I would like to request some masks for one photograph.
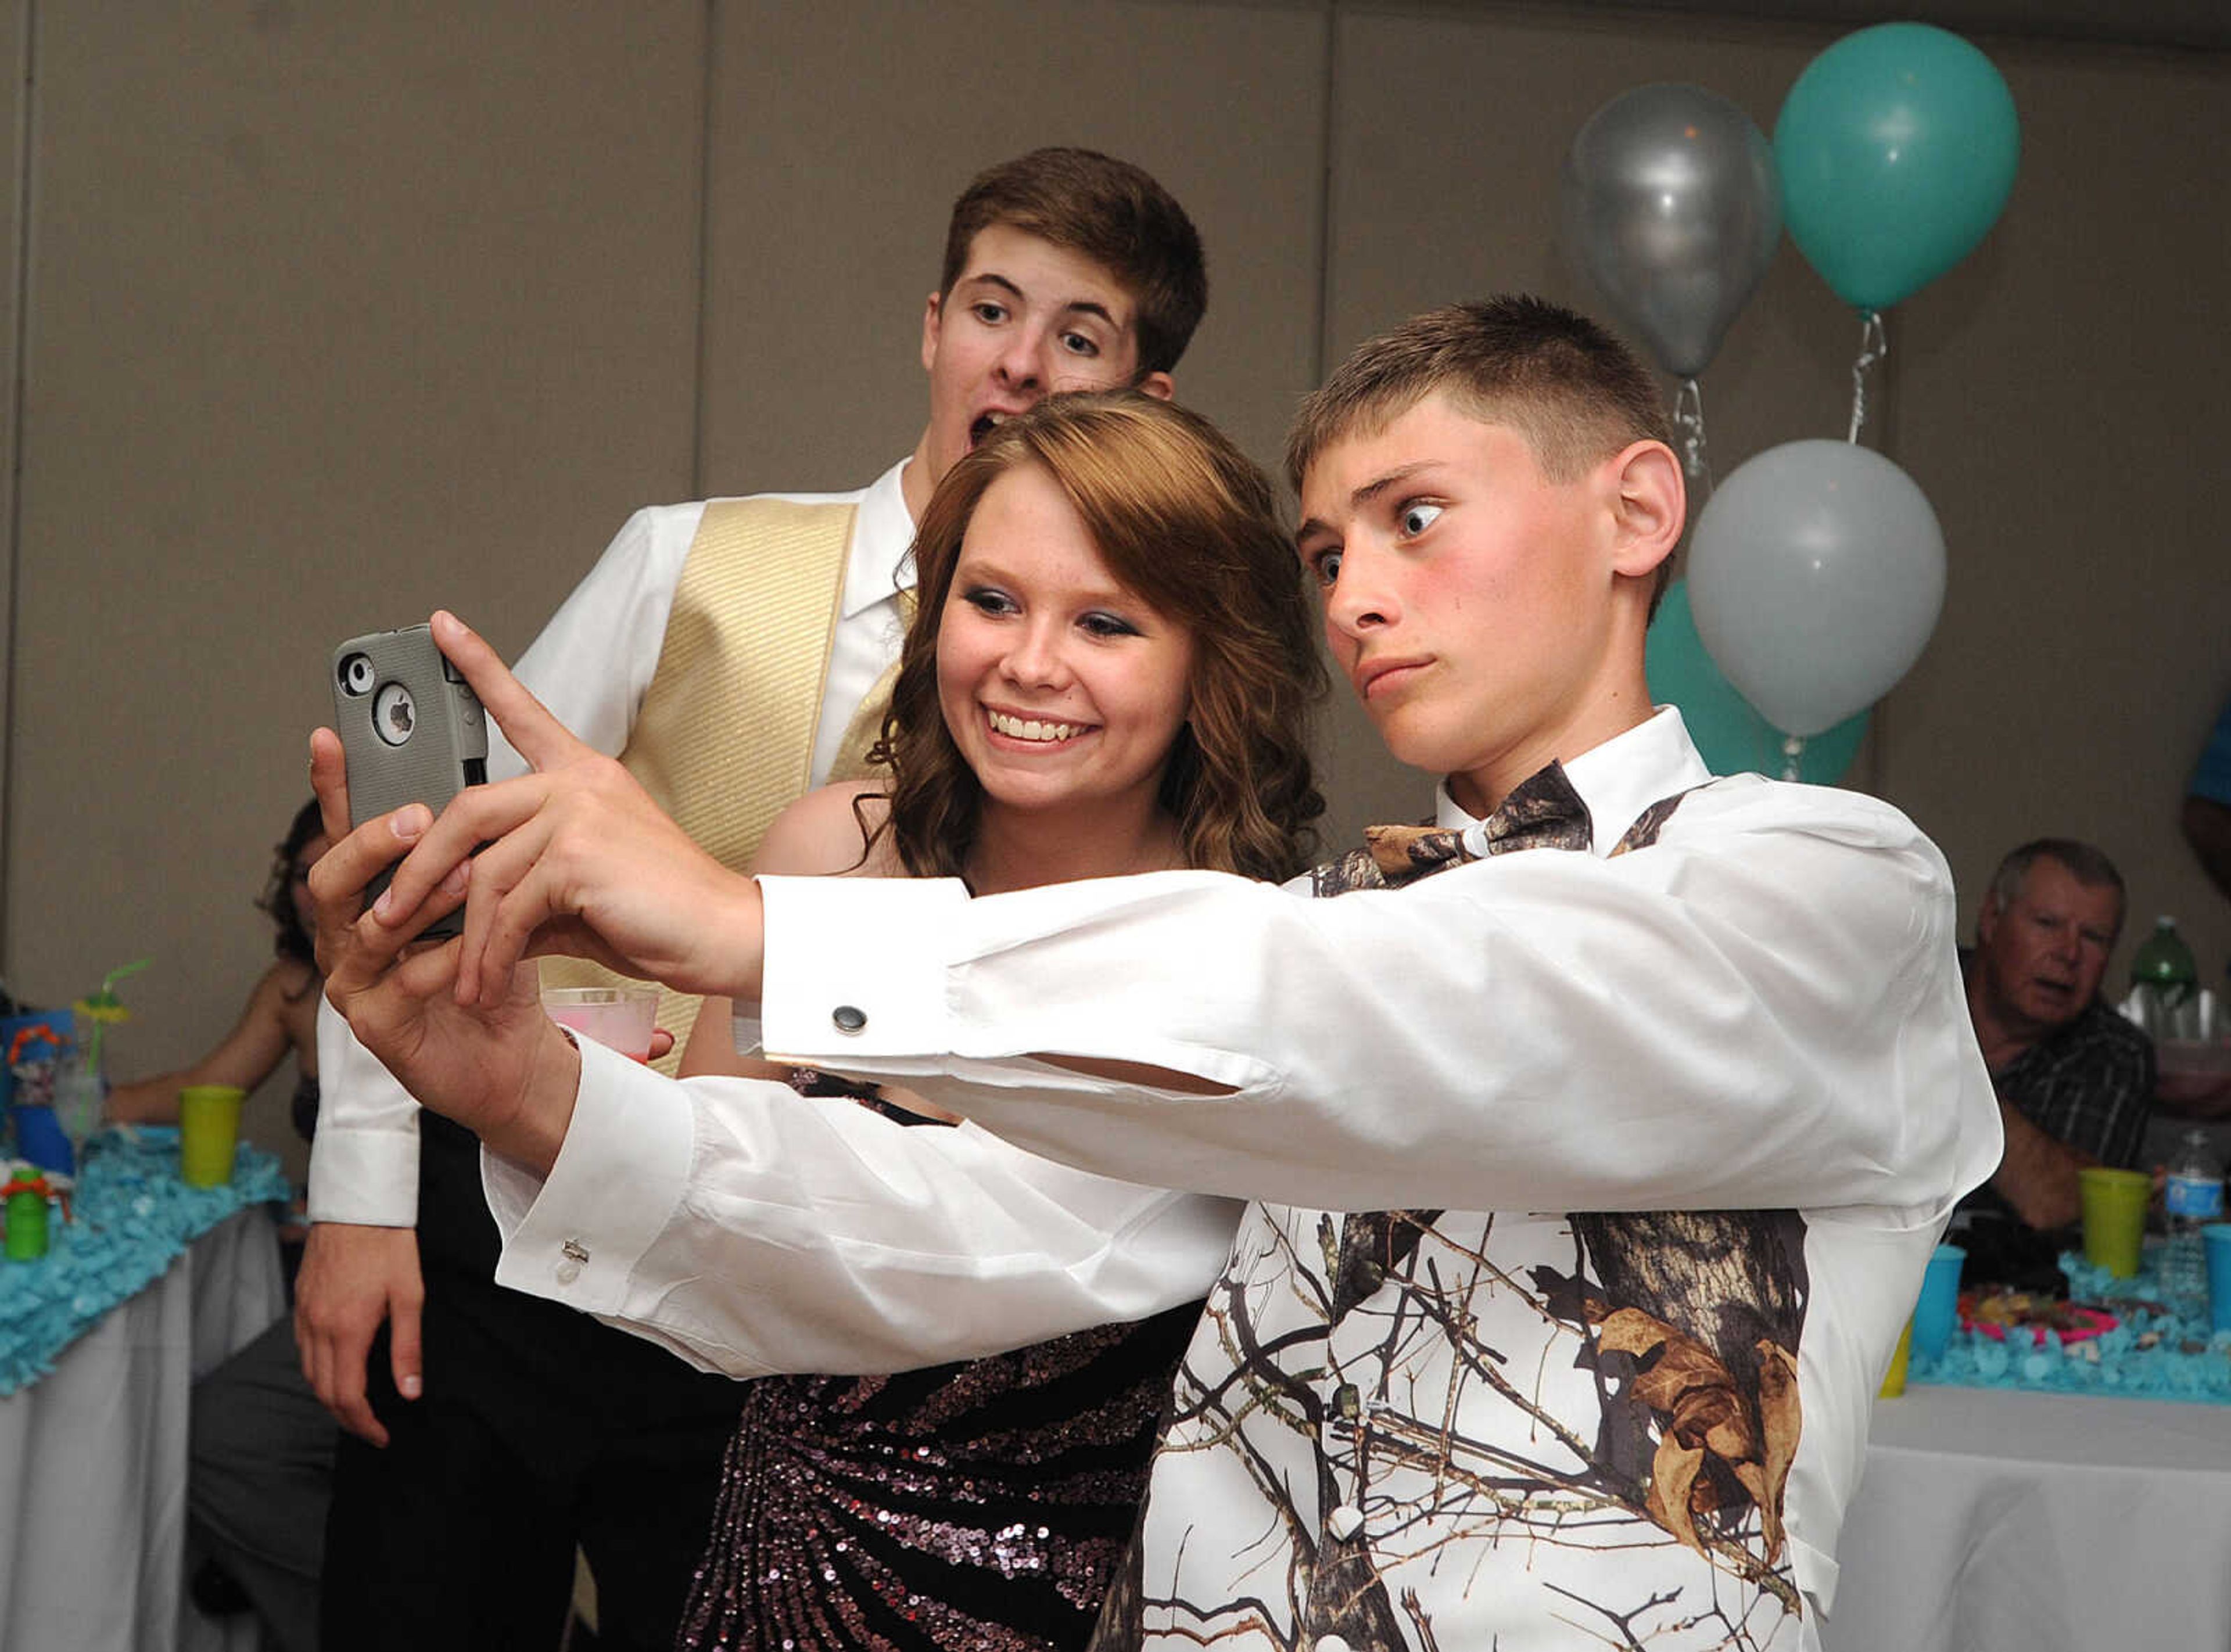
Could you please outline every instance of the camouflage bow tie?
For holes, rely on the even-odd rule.
[[[1490,816],[1467,830],[1402,825],[1372,826],[1365,829],[1366,848],[1348,852],[1312,872],[1312,893],[1321,898],[1361,888],[1397,887],[1465,861],[1526,849],[1588,849],[1593,840],[1589,810],[1554,761],[1512,791]]]

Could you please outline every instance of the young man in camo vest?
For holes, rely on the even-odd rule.
[[[1177,1384],[1128,1578],[1102,1620],[1106,1647],[1817,1649],[1874,1394],[1947,1214],[1999,1159],[1999,1118],[1962,996],[1948,868],[1911,821],[1872,797],[1706,771],[1674,709],[1650,705],[1643,639],[1686,504],[1651,375],[1600,327],[1538,300],[1506,299],[1434,312],[1363,346],[1304,407],[1289,451],[1332,653],[1394,752],[1443,779],[1434,829],[1392,829],[1290,893],[1201,873],[1096,881],[974,900],[954,882],[738,879],[689,849],[620,773],[574,743],[453,619],[436,632],[538,771],[425,820],[385,910],[346,923],[350,894],[404,848],[387,825],[353,833],[318,870],[329,991],[446,1111],[481,1131],[508,1277],[740,1372],[788,1367],[795,1340],[863,1369],[1021,1345],[1105,1312],[1198,1209],[1116,1205],[1095,1190],[1131,1182],[1249,1201]],[[525,930],[586,921],[599,945],[680,985],[760,1000],[766,1047],[813,1066],[902,1082],[986,1127],[917,1145],[775,1113],[744,1081],[677,1086],[499,1007]],[[694,1125],[780,1151],[629,1152],[629,1133]],[[409,934],[462,899],[475,907],[475,939],[393,965]],[[1110,1212],[1072,1233],[1023,1219],[1032,1201]],[[515,832],[513,853],[459,872],[475,842]],[[641,1221],[604,1196],[615,1175],[659,1217]],[[313,759],[321,789],[340,781],[331,741]],[[550,1268],[568,1246],[590,1261],[566,1283]]]

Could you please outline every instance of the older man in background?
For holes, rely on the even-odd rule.
[[[2127,902],[2123,881],[2111,861],[2097,848],[2073,840],[2046,837],[2025,844],[2008,854],[1995,873],[1978,914],[1976,946],[1963,958],[1969,1013],[1998,1096],[2006,1134],[2005,1155],[1989,1183],[1967,1201],[1969,1210],[2013,1216],[2031,1230],[2053,1230],[2073,1223],[2081,1215],[2078,1171],[2087,1165],[2135,1166],[2141,1152],[2155,1081],[2155,1055],[2149,1039],[2100,998],[2102,978],[2123,924]]]

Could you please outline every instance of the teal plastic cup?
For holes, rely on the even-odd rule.
[[[1928,1263],[1913,1317],[1912,1353],[1932,1362],[1943,1358],[1957,1323],[1957,1299],[1962,1269],[1966,1253],[1959,1245],[1941,1243],[1936,1247]]]
[[[2231,1331],[2231,1223],[2214,1223],[2201,1229],[2205,1247],[2212,1329],[2216,1332]]]

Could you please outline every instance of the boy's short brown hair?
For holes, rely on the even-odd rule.
[[[1528,295],[1504,295],[1430,311],[1358,347],[1323,385],[1305,398],[1288,437],[1285,465],[1297,493],[1308,468],[1329,447],[1352,436],[1374,434],[1438,390],[1471,417],[1509,426],[1525,438],[1544,477],[1554,482],[1573,481],[1596,462],[1646,438],[1671,445],[1671,429],[1655,378],[1638,356],[1607,329],[1574,311]],[[1652,606],[1671,577],[1671,558],[1658,566]]]
[[[964,271],[975,236],[995,223],[1011,226],[1103,265],[1128,291],[1137,306],[1134,326],[1140,376],[1174,370],[1206,308],[1207,277],[1200,236],[1180,203],[1146,171],[1128,163],[1083,148],[1048,146],[989,168],[973,179],[953,206],[939,290],[947,294]]]

